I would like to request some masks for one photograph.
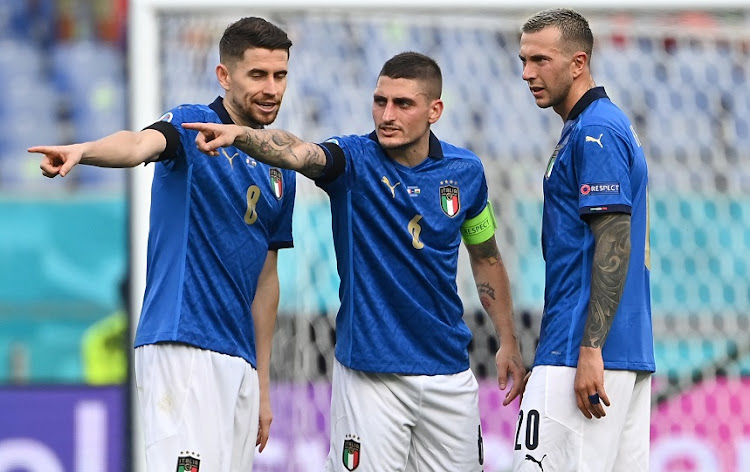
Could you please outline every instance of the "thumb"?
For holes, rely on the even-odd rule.
[[[501,390],[505,390],[507,384],[508,370],[508,365],[504,363],[500,363],[502,364],[498,366],[498,385]]]
[[[77,162],[69,157],[68,157],[63,163],[60,169],[59,174],[63,177],[65,177],[71,169],[75,166]]]

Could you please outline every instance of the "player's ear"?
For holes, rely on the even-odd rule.
[[[429,124],[433,124],[438,121],[442,114],[444,108],[444,104],[442,100],[437,99],[432,101],[430,108],[430,112],[428,120]]]
[[[224,90],[229,90],[230,78],[230,72],[227,66],[221,63],[216,66],[216,73],[218,81]]]
[[[584,51],[579,51],[574,54],[572,64],[573,73],[573,77],[576,78],[582,74],[588,67],[589,59],[588,55]]]

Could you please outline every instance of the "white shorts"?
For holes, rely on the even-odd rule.
[[[513,472],[631,472],[649,471],[649,461],[651,375],[647,372],[604,370],[604,384],[611,406],[605,407],[606,417],[587,419],[578,408],[574,391],[575,368],[556,366],[537,366],[533,370],[525,390],[516,427]]]
[[[162,343],[142,346],[135,349],[134,359],[135,377],[145,440],[147,472],[179,471],[192,472],[247,472],[252,470],[259,419],[259,384],[256,370],[243,359],[181,344]]]
[[[419,375],[374,374],[349,369],[334,360],[331,408],[331,437],[330,450],[324,470],[328,472],[341,471],[376,472],[417,471],[421,472],[444,471],[478,472],[482,470],[483,450],[478,404],[478,385],[471,370],[452,375],[423,376]]]

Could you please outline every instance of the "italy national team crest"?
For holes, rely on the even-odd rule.
[[[193,455],[182,455],[178,457],[177,466],[176,472],[199,472],[200,459],[193,457],[194,453],[189,453]],[[181,454],[189,454],[184,452]]]
[[[347,435],[343,447],[343,454],[342,458],[344,467],[350,471],[354,471],[358,467],[360,460],[360,443],[356,440],[360,439],[355,436]]]
[[[440,193],[441,206],[444,213],[451,218],[458,214],[460,207],[459,189],[454,181],[441,181],[441,185],[439,189]]]
[[[560,150],[561,146],[559,143],[555,148],[553,153],[549,159],[547,165],[545,173],[545,179],[549,179],[553,170],[556,159]]]
[[[270,179],[273,191],[277,199],[281,199],[283,195],[283,182],[282,173],[280,169],[276,168],[271,168],[269,171]]]

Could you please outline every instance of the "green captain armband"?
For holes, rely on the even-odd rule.
[[[463,239],[466,244],[473,245],[479,244],[488,240],[494,235],[497,225],[491,203],[489,200],[483,211],[475,217],[465,220],[461,227],[461,234]]]

